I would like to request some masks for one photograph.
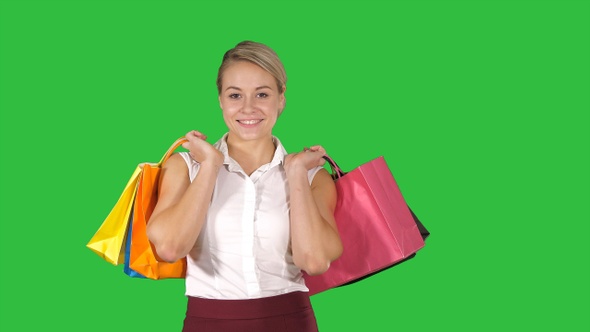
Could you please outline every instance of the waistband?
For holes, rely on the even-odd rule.
[[[208,299],[188,296],[187,312],[186,315],[195,317],[217,319],[251,319],[276,316],[295,313],[311,309],[311,304],[308,292],[297,291],[275,296],[262,298],[238,300],[222,300]]]

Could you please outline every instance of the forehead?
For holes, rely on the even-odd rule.
[[[223,73],[222,80],[222,87],[233,86],[242,88],[265,86],[264,85],[274,88],[276,87],[276,82],[273,76],[268,72],[256,64],[246,61],[239,61],[231,64],[227,67]]]

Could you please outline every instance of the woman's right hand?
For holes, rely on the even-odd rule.
[[[189,141],[182,144],[182,147],[188,150],[191,157],[196,161],[202,164],[205,163],[210,163],[218,167],[222,165],[224,158],[222,153],[213,147],[210,143],[206,142],[207,136],[202,133],[194,130],[187,133],[185,137]]]

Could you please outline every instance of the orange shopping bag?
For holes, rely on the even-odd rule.
[[[157,257],[155,249],[147,237],[147,223],[155,207],[158,197],[158,186],[161,168],[164,163],[179,146],[187,140],[183,137],[175,141],[163,157],[159,163],[144,163],[139,165],[141,172],[137,187],[134,203],[131,236],[131,244],[129,262],[129,267],[133,270],[150,279],[179,278],[184,278],[186,271],[186,259],[184,258],[174,263],[170,263],[162,261]]]

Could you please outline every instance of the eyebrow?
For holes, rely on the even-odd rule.
[[[260,86],[255,89],[256,90],[267,89],[271,89],[272,91],[272,88],[268,86],[264,85],[266,86]],[[234,89],[236,90],[243,91],[239,88],[234,86],[230,86],[225,89],[226,91],[230,89]]]

